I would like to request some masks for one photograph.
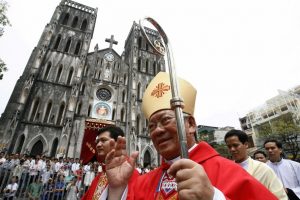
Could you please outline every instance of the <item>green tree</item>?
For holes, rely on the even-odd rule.
[[[260,139],[265,140],[269,138],[273,138],[277,139],[283,143],[284,152],[290,155],[291,155],[291,159],[295,160],[300,152],[299,139],[300,141],[300,128],[298,124],[298,120],[294,119],[293,114],[291,113],[286,113],[288,114],[281,115],[281,116],[263,124],[259,125],[255,127],[258,133],[258,135]]]
[[[231,159],[231,156],[226,145],[227,144],[215,144],[211,145],[220,155],[226,158]]]
[[[8,5],[6,1],[2,0],[0,0],[0,38],[3,35],[4,31],[4,27],[9,25],[9,26],[11,25],[9,21],[7,15],[6,17],[6,13]],[[0,57],[0,80],[4,79],[3,78],[3,72],[7,71],[7,69],[6,65],[2,59]]]

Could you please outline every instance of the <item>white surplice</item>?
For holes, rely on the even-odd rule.
[[[278,162],[273,162],[275,163],[268,161],[267,163],[275,172],[277,175],[281,180],[285,188],[288,188],[294,191],[294,192],[300,199],[300,163],[290,160],[286,159],[282,159]]]

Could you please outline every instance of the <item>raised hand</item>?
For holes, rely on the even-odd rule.
[[[178,195],[180,200],[195,200],[193,199],[202,200],[212,200],[214,195],[214,189],[210,182],[208,177],[202,166],[191,160],[187,159],[180,159],[171,165],[168,171],[169,174],[176,178]]]
[[[125,189],[132,174],[134,169],[135,169],[135,162],[138,155],[138,152],[133,152],[130,157],[127,156],[126,147],[126,141],[124,137],[123,137],[118,136],[116,143],[112,138],[109,142],[112,150],[108,153],[105,160],[106,168],[106,174],[108,179],[109,189],[109,197],[111,193],[118,196],[117,194],[122,193]]]

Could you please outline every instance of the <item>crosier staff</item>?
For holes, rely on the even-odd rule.
[[[175,66],[172,52],[171,51],[171,46],[168,38],[164,31],[161,27],[153,18],[149,17],[145,17],[144,19],[139,21],[139,23],[142,33],[145,37],[147,41],[152,47],[156,53],[162,56],[164,56],[166,52],[167,54],[167,58],[170,77],[171,89],[172,93],[172,97],[170,101],[171,109],[175,110],[176,121],[181,151],[181,158],[188,158],[188,151],[187,144],[186,133],[184,125],[184,121],[182,109],[184,108],[184,104],[183,100],[179,97],[178,83],[177,82]],[[155,40],[153,44],[150,40],[145,31],[144,27],[141,23],[145,20],[146,20],[152,24],[157,30],[158,32],[161,36],[163,40],[164,44],[159,40]]]

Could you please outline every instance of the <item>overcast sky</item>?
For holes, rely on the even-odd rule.
[[[133,22],[150,15],[163,27],[171,42],[176,66],[177,74],[191,82],[196,87],[198,91],[195,115],[198,124],[223,127],[228,126],[240,128],[238,118],[243,116],[252,109],[262,104],[268,99],[277,95],[277,89],[287,90],[300,84],[300,0],[253,0],[249,1],[239,0],[189,0],[185,1],[163,0],[153,0],[149,1],[141,0],[79,0],[78,2],[98,9],[98,15],[95,30],[90,49],[92,52],[97,42],[100,49],[107,48],[109,44],[104,42],[112,33],[119,44],[113,48],[121,55],[125,41]],[[37,44],[45,25],[50,22],[53,13],[60,0],[8,0],[9,6],[7,13],[12,25],[11,27],[6,27],[4,35],[0,39],[0,56],[6,63],[9,71],[4,74],[4,79],[0,81],[0,114],[4,111],[17,79],[21,76],[33,49]]]

